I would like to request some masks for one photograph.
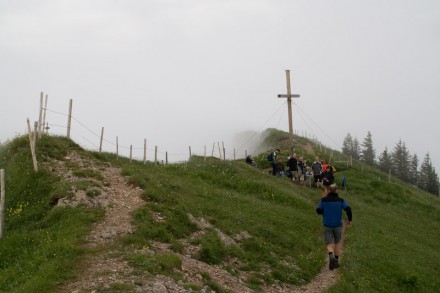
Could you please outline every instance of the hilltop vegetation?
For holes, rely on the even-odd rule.
[[[39,162],[50,162],[50,158],[62,160],[73,151],[98,162],[120,167],[123,175],[128,177],[131,183],[143,189],[146,204],[134,214],[135,232],[120,239],[120,248],[131,267],[133,275],[153,277],[158,274],[168,275],[188,289],[198,292],[205,286],[217,292],[228,292],[206,273],[200,272],[201,284],[192,283],[182,272],[180,255],[186,255],[210,265],[222,268],[232,276],[239,277],[254,291],[264,290],[273,285],[287,287],[309,283],[325,263],[326,253],[321,234],[321,219],[315,212],[315,207],[320,198],[321,191],[292,185],[286,178],[277,179],[262,171],[269,166],[264,153],[254,156],[259,168],[251,168],[242,161],[223,161],[213,158],[194,157],[187,163],[166,165],[144,164],[106,154],[86,152],[70,140],[53,137],[43,137],[37,144]],[[339,282],[329,292],[438,292],[440,287],[438,278],[440,257],[437,247],[439,242],[440,204],[438,198],[393,178],[389,184],[387,174],[356,162],[350,168],[344,163],[335,163],[337,170],[336,179],[339,183],[343,174],[347,177],[348,189],[339,194],[351,204],[354,213],[353,227],[347,232]],[[57,292],[60,285],[72,278],[78,258],[92,252],[81,247],[92,224],[102,218],[103,210],[98,208],[56,206],[57,199],[71,195],[71,186],[47,167],[34,174],[27,140],[22,136],[3,146],[0,152],[0,166],[6,170],[6,194],[5,235],[0,241],[0,292]],[[318,147],[305,138],[296,137],[296,152],[311,161],[315,154],[328,160],[330,151]],[[287,133],[271,129],[263,145],[269,147],[280,147],[285,158],[288,154]],[[153,248],[160,242],[170,249],[170,253],[147,255],[138,252],[148,248]],[[134,292],[135,286],[114,284],[107,292]],[[207,226],[202,230],[196,221],[203,221]],[[334,157],[342,155],[333,150]]]
[[[419,159],[416,153],[411,155],[404,142],[400,139],[392,152],[389,152],[387,146],[381,153],[377,161],[371,133],[369,131],[362,144],[348,133],[344,140],[341,152],[368,165],[377,167],[384,172],[389,172],[398,178],[432,194],[440,196],[439,192],[440,184],[439,178],[430,158],[429,151],[425,156],[419,168]]]

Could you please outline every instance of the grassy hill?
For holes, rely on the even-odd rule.
[[[32,170],[32,162],[26,137],[20,137],[0,149],[0,168],[6,169],[5,235],[0,241],[0,292],[58,292],[59,285],[72,278],[79,258],[91,252],[82,247],[93,222],[98,221],[103,215],[102,209],[82,207],[56,207],[57,199],[70,195],[71,186],[50,170],[50,158],[61,160],[74,150],[96,162],[121,167],[123,175],[129,177],[131,183],[144,189],[144,197],[148,203],[134,214],[136,232],[119,240],[126,258],[132,267],[134,274],[169,275],[197,293],[201,288],[186,281],[179,269],[179,260],[172,257],[146,256],[136,252],[159,242],[167,243],[176,254],[181,253],[191,245],[200,248],[191,256],[210,265],[221,267],[234,276],[245,276],[245,283],[256,292],[269,284],[289,284],[300,285],[310,282],[325,263],[326,253],[322,238],[321,218],[314,212],[321,195],[319,190],[292,185],[286,178],[274,178],[263,171],[268,165],[264,153],[255,157],[259,168],[248,167],[243,161],[223,161],[213,158],[193,157],[188,163],[164,165],[144,164],[106,154],[87,152],[66,138],[44,137],[38,141],[38,161],[45,166],[36,175]],[[353,210],[353,227],[347,232],[339,282],[329,292],[440,292],[439,270],[440,256],[438,248],[440,241],[440,199],[393,178],[389,184],[387,174],[355,161],[352,167],[336,163],[336,181],[340,182],[342,175],[347,177],[348,191],[341,191],[339,195],[349,202]],[[328,159],[330,150],[321,149],[305,138],[296,137],[296,154],[303,155],[311,162],[315,156],[310,151],[311,146],[316,155]],[[279,147],[286,159],[288,146],[286,133],[271,129],[264,143],[268,147]],[[206,275],[202,274],[204,284],[216,292],[227,292]],[[190,218],[205,219],[209,225],[205,232],[193,237],[200,228]],[[134,292],[132,287],[115,287],[112,292]],[[226,244],[221,235],[233,240]],[[333,150],[333,157],[343,156]]]

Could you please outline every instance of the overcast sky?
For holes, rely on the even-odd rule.
[[[15,1],[0,0],[0,141],[4,141],[26,131],[26,117],[37,121],[41,91],[48,95],[47,119],[52,133],[65,135],[69,100],[73,98],[72,138],[81,145],[97,150],[101,127],[105,127],[103,149],[114,152],[116,135],[122,148],[133,145],[136,157],[142,157],[143,139],[147,139],[149,160],[153,155],[152,151],[157,144],[159,152],[169,151],[171,159],[186,159],[189,145],[194,153],[203,153],[204,144],[210,154],[213,142],[224,142],[228,153],[235,147],[241,156],[249,146],[235,145],[232,139],[236,133],[251,130],[259,132],[271,126],[288,132],[287,105],[276,96],[286,92],[285,70],[290,68],[293,92],[301,95],[293,107],[294,127],[300,134],[304,131],[339,151],[347,132],[362,142],[369,130],[378,156],[386,146],[391,151],[401,138],[411,153],[417,153],[421,162],[428,151],[438,174],[440,170],[440,98],[440,2],[432,0],[347,1],[202,0],[195,1],[174,0],[140,1],[87,0],[65,1],[61,0]]]

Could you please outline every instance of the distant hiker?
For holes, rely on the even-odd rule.
[[[328,164],[325,162],[325,160],[323,160],[322,162],[321,160],[322,169],[322,173],[324,173],[326,169]]]
[[[304,185],[305,175],[307,171],[306,159],[305,161],[303,158],[304,157],[300,157],[298,161],[298,169],[300,184],[303,185]]]
[[[329,186],[327,195],[323,197],[316,208],[316,212],[321,215],[323,215],[324,236],[324,240],[326,244],[330,262],[329,263],[329,269],[332,270],[339,267],[339,257],[341,254],[342,226],[343,226],[342,217],[342,210],[345,210],[348,220],[347,227],[351,227],[352,221],[352,212],[348,203],[338,196],[336,183]]]
[[[280,149],[276,149],[268,154],[267,159],[271,164],[272,168],[272,175],[275,176],[276,176],[278,172],[277,171],[277,156],[280,152]]]
[[[327,188],[334,183],[334,176],[329,165],[328,164],[325,171],[322,175],[322,184]]]
[[[305,175],[305,177],[306,185],[311,188],[312,186],[312,182],[314,175],[312,171],[311,167],[307,167],[307,171]]]
[[[327,166],[329,166],[331,171],[334,173],[336,173],[337,170],[336,169],[333,165],[328,164]]]
[[[311,168],[313,172],[314,181],[316,186],[316,187],[320,188],[322,184],[322,165],[320,161],[319,162],[319,157],[315,157],[315,161],[312,163]]]
[[[343,190],[347,190],[346,176],[342,176],[342,184],[341,185]]]
[[[246,158],[246,163],[250,165],[251,166],[256,167],[257,165],[254,160],[253,160],[251,155],[248,155]]]
[[[283,162],[281,158],[280,157],[277,161],[276,165],[277,171],[277,177],[282,177],[284,175],[285,171],[285,167]]]
[[[290,174],[289,177],[291,179],[292,183],[295,183],[298,179],[298,161],[296,155],[297,154],[294,154],[290,156],[286,164],[288,168],[289,174]]]

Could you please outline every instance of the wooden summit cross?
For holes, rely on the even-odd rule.
[[[286,70],[286,75],[287,91],[287,95],[283,94],[279,94],[277,98],[287,98],[288,106],[288,112],[289,132],[289,136],[292,144],[291,151],[292,152],[294,152],[294,139],[293,134],[292,115],[292,105],[291,98],[298,98],[301,96],[297,94],[292,95],[291,93],[290,76],[290,70]]]

